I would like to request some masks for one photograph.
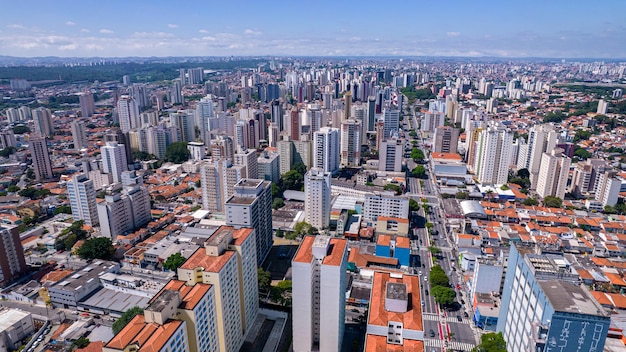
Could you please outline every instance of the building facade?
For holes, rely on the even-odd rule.
[[[99,224],[96,202],[96,196],[94,182],[88,178],[85,174],[80,174],[76,175],[73,175],[71,180],[67,184],[68,196],[74,219],[74,221],[82,220],[87,225],[92,227]]]
[[[305,201],[305,212],[306,222],[319,230],[325,229],[329,227],[330,220],[331,196],[331,174],[320,168],[312,168],[304,175]]]

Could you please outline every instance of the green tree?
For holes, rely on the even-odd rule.
[[[432,286],[441,286],[448,287],[449,285],[449,279],[442,267],[438,265],[436,265],[431,268],[430,273],[430,281]]]
[[[0,151],[0,156],[5,157],[7,157],[12,154],[16,151],[16,148],[11,146],[9,146],[1,150]]]
[[[16,125],[18,126],[14,126],[13,129],[14,134],[21,134],[30,133],[31,131],[29,127],[28,126],[20,125]]]
[[[302,189],[303,185],[304,178],[303,174],[298,173],[295,169],[290,170],[281,177],[282,181],[283,189],[288,190],[295,190],[299,191]]]
[[[176,164],[179,164],[189,160],[190,152],[187,147],[187,142],[176,142],[169,145],[166,150],[166,156],[167,160]]]
[[[517,170],[517,176],[521,178],[528,178],[530,177],[530,173],[528,169],[524,168]]]
[[[273,200],[272,207],[275,210],[284,207],[284,202],[282,198],[276,198]]]
[[[84,259],[110,259],[114,256],[115,249],[112,244],[110,239],[105,237],[97,237],[88,240],[82,245],[78,251],[79,256]]]
[[[273,199],[278,198],[282,198],[282,191],[280,187],[280,186],[275,183],[272,183],[271,186],[272,197]]]
[[[62,206],[55,208],[54,213],[54,215],[61,214],[61,213],[66,214],[72,214],[71,206],[65,205],[63,206]]]
[[[411,198],[409,200],[409,209],[411,212],[418,211],[420,209],[419,204],[418,202]]]
[[[580,141],[585,141],[589,139],[591,137],[592,133],[591,131],[579,130],[577,130],[573,139],[573,142],[576,143]]]
[[[69,250],[70,249],[75,245],[78,240],[76,235],[74,233],[70,233],[63,241],[64,247]]]
[[[302,221],[297,223],[294,227],[294,231],[293,233],[295,237],[309,235],[314,235],[318,233],[318,230],[314,227],[308,223],[304,221]]]
[[[544,206],[554,208],[561,208],[562,206],[562,201],[560,198],[552,196],[546,196],[543,200],[543,202]]]
[[[556,111],[554,112],[550,112],[544,116],[543,121],[544,122],[546,123],[551,122],[559,123],[563,121],[566,117],[561,111]]]
[[[396,195],[400,195],[402,193],[402,189],[399,185],[390,183],[388,183],[382,188],[385,190],[393,191]]]
[[[585,160],[592,157],[594,155],[582,147],[576,146],[574,151],[573,155],[579,159],[584,160]]]
[[[420,179],[426,178],[426,170],[424,166],[422,165],[417,165],[412,171],[412,176],[416,178],[422,178]]]
[[[455,196],[456,199],[469,199],[469,193],[467,192],[460,191],[456,193]]]
[[[90,343],[90,341],[88,338],[82,337],[78,339],[74,341],[73,341],[70,347],[70,350],[74,350],[76,348],[83,348],[87,347]]]
[[[305,164],[301,162],[298,162],[293,165],[293,170],[297,171],[298,173],[302,175],[306,174],[307,170],[307,168]]]
[[[7,188],[8,193],[9,192],[13,192],[11,193],[17,192],[21,189],[16,185],[12,185]]]
[[[271,285],[271,272],[267,271],[262,268],[257,268],[257,272],[259,291],[263,291],[266,292],[270,289]]]
[[[527,198],[521,203],[527,206],[535,206],[539,205],[539,201],[535,198]]]
[[[429,246],[428,248],[429,252],[433,255],[437,255],[441,253],[441,249],[435,246]]]
[[[501,332],[497,333],[486,333],[481,336],[481,343],[477,346],[473,348],[471,352],[506,352],[506,343]]]
[[[136,306],[132,308],[123,313],[121,317],[112,325],[112,330],[115,335],[119,333],[135,316],[139,314],[143,314],[143,309],[137,306]]]
[[[436,285],[431,288],[431,293],[435,299],[436,302],[442,306],[446,306],[451,305],[454,301],[456,295],[455,291],[448,287]]]
[[[423,151],[418,148],[414,147],[413,149],[412,147],[411,153],[410,155],[413,160],[417,162],[424,160],[425,157]]]
[[[186,260],[186,258],[178,252],[177,252],[167,257],[169,258],[167,258],[163,263],[163,267],[168,270],[174,272],[176,272],[178,268],[184,264]]]

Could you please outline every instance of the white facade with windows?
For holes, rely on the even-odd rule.
[[[330,220],[331,200],[331,174],[319,168],[312,168],[306,173],[304,178],[305,198],[305,210],[306,222],[319,230],[325,229],[329,227]]]
[[[74,220],[76,221],[83,220],[85,224],[92,227],[99,224],[96,201],[94,182],[84,174],[73,175],[72,180],[67,183],[68,196]]]

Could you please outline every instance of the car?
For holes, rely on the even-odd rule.
[[[420,270],[418,274],[419,276],[423,276],[421,275],[423,274],[421,270]]]
[[[424,276],[424,281],[428,281],[428,277],[426,276]]]
[[[469,317],[469,314],[466,312],[464,312],[464,317],[467,318]]]
[[[461,316],[459,315],[456,316],[456,317],[459,322],[463,321],[462,320]]]
[[[355,308],[351,309],[352,312],[357,312],[358,314],[359,310]]]
[[[424,306],[425,305],[425,301],[423,300],[421,300],[421,305]]]
[[[433,329],[430,329],[429,333],[430,335],[430,337],[435,337],[435,333]]]
[[[429,294],[429,292],[426,288],[425,290],[425,295],[428,296]]]
[[[460,301],[461,304],[465,304],[465,302],[462,298]]]

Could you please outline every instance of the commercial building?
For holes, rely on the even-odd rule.
[[[436,128],[434,133],[432,150],[436,153],[438,152],[443,153],[457,153],[458,149],[459,129],[448,126],[440,126]]]
[[[4,286],[28,271],[28,268],[25,263],[24,252],[20,239],[18,228],[14,226],[2,226],[0,229],[0,286]]]
[[[384,126],[382,140],[390,138],[399,131],[400,110],[396,108],[386,108],[383,112],[383,116]]]
[[[84,221],[85,225],[92,227],[99,224],[94,183],[92,180],[88,179],[84,173],[73,175],[71,180],[67,182],[68,197],[70,202],[73,217],[75,221],[81,220]]]
[[[410,262],[410,242],[408,238],[409,237],[393,236],[382,234],[378,236],[375,249],[376,256],[391,258],[396,258],[401,266],[409,266]]]
[[[273,244],[272,215],[272,199],[271,182],[258,179],[241,179],[234,187],[234,194],[225,201],[226,224],[238,228],[246,227],[255,229],[256,237],[257,265],[261,265],[269,253]]]
[[[422,318],[420,286],[419,277],[400,273],[375,272],[372,285],[365,343],[365,351],[424,351],[424,331]]]
[[[366,195],[363,209],[363,215],[364,219],[372,220],[376,220],[378,216],[408,219],[409,210],[409,198],[404,196],[396,196],[391,192],[377,192]]]
[[[21,342],[31,335],[35,330],[34,322],[31,313],[16,309],[0,307],[0,351],[9,351],[18,350],[22,344]]]
[[[76,308],[81,300],[91,294],[102,286],[99,278],[101,274],[110,273],[115,273],[119,272],[120,267],[118,263],[105,261],[96,261],[77,270],[71,275],[66,277],[62,280],[57,282],[48,288],[48,294],[52,303],[56,306],[64,308]]]
[[[402,166],[404,147],[404,140],[400,138],[395,137],[381,141],[379,148],[379,171],[400,172],[402,171]]]
[[[219,343],[219,351],[230,352],[239,351],[243,343],[246,332],[250,329],[258,313],[258,290],[255,230],[251,228],[236,229],[229,226],[222,226],[204,242],[204,247],[197,250],[178,270],[178,278],[188,285],[203,283],[212,285],[215,290],[215,301],[217,321],[217,332]]]
[[[29,149],[31,153],[32,162],[35,175],[36,181],[40,181],[53,178],[52,166],[51,163],[50,156],[47,145],[48,139],[45,137],[34,136],[29,139]]]
[[[348,249],[347,240],[319,235],[305,237],[302,242],[292,261],[293,322],[293,350],[297,352],[320,351],[341,351],[342,340],[344,331],[345,311],[346,271]]]
[[[512,244],[510,252],[503,291],[500,312],[497,325],[497,331],[502,332],[507,345],[507,350],[512,352],[523,351],[546,351],[555,350],[568,352],[585,351],[603,351],[606,338],[610,323],[610,318],[586,287],[580,283],[580,278],[574,269],[562,255],[546,254],[538,254],[535,248]]]
[[[304,175],[305,209],[306,222],[319,230],[325,229],[329,227],[330,220],[331,200],[331,174],[320,168],[312,168]]]

